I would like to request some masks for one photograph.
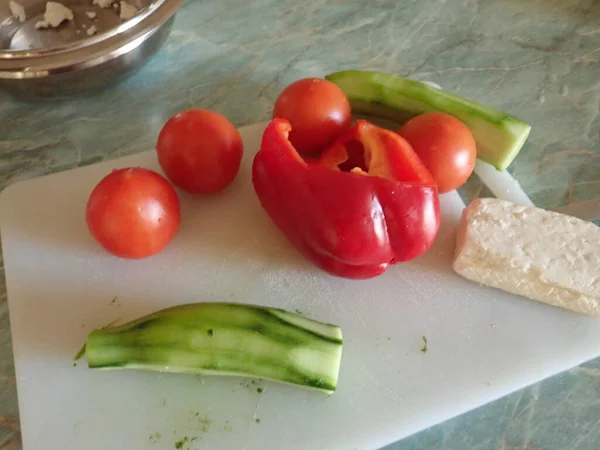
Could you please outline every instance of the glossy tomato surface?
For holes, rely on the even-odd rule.
[[[173,116],[166,122],[159,135],[156,149],[160,165],[165,174],[175,185],[192,194],[206,194],[218,192],[228,186],[235,178],[239,170],[243,153],[243,142],[238,131],[228,119],[213,111],[196,109],[181,112]]]
[[[419,156],[437,183],[440,194],[448,192],[462,186],[467,180],[473,171],[476,160],[476,144],[471,132],[463,122],[449,114],[435,112],[417,116],[409,120],[397,132],[408,141]]]
[[[86,210],[86,221],[92,236],[109,252],[122,258],[137,259],[148,257],[159,252],[169,243],[176,233],[180,224],[180,203],[177,194],[171,185],[162,175],[144,168],[126,168],[113,171],[100,181],[93,190],[88,200]]]
[[[345,130],[351,123],[351,110],[349,102],[343,91],[337,86],[328,80],[316,78],[305,78],[292,83],[281,92],[274,105],[273,118],[285,119],[290,122],[292,129],[289,137],[290,141],[297,151],[306,155],[317,155]]]

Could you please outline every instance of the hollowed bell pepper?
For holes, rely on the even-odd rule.
[[[440,219],[438,193],[434,180],[410,146],[400,135],[360,119],[315,161],[304,161],[288,140],[291,126],[287,120],[274,119],[267,127],[263,135],[261,147],[253,162],[252,177],[254,189],[263,207],[276,225],[302,254],[320,268],[334,275],[355,279],[372,278],[385,272],[389,265],[413,259],[430,248],[438,232]]]

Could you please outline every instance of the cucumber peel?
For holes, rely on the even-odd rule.
[[[504,170],[510,165],[525,143],[531,131],[531,126],[518,118],[477,102],[414,80],[399,77],[395,75],[376,71],[347,70],[329,74],[324,78],[339,86],[349,99],[353,112],[385,118],[401,124],[417,115],[430,112],[443,112],[454,116],[463,122],[470,130],[476,142],[478,158],[491,164],[499,170]]]
[[[341,329],[337,326],[317,321],[282,309],[252,305],[228,303],[197,303],[176,306],[159,311],[121,325],[105,327],[91,331],[83,349],[90,368],[105,369],[127,368],[166,372],[206,375],[223,375],[259,378],[317,389],[330,394],[336,390],[341,360],[343,341]]]

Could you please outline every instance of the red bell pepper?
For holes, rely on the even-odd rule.
[[[356,279],[372,278],[385,272],[389,265],[415,258],[430,248],[438,232],[440,220],[438,193],[434,180],[410,145],[397,134],[360,119],[315,161],[305,161],[288,141],[291,124],[284,119],[273,119],[264,132],[260,149],[253,162],[252,177],[254,189],[263,207],[276,225],[302,254],[319,267],[333,275]]]

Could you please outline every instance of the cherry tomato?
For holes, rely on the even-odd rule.
[[[343,91],[336,85],[328,80],[316,78],[306,78],[294,82],[285,88],[278,97],[274,105],[273,118],[287,119],[291,124],[292,129],[288,139],[298,152],[308,155],[317,155],[327,146],[346,128],[351,124],[351,110],[349,102]]]
[[[419,156],[436,181],[440,194],[456,189],[465,183],[473,171],[476,160],[476,144],[471,132],[463,122],[451,115],[438,112],[421,114],[409,120],[397,132],[408,141]]]
[[[229,120],[214,111],[196,109],[181,112],[170,118],[163,127],[159,135],[156,149],[160,165],[165,174],[175,185],[192,194],[204,194],[217,192],[228,186],[235,178],[239,170],[243,153],[243,142],[239,133]]]
[[[122,258],[137,259],[148,257],[159,252],[169,243],[176,233],[180,224],[180,205],[178,196],[172,186],[162,175],[144,168],[126,168],[113,171],[100,181],[93,190],[87,202],[86,219],[88,227],[93,237],[109,252]]]

